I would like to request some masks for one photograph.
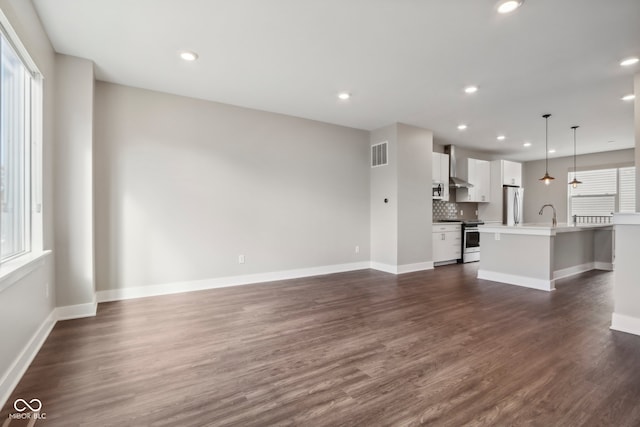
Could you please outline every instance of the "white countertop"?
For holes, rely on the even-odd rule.
[[[552,236],[558,233],[571,232],[576,232],[604,228],[612,228],[613,224],[608,223],[582,224],[573,225],[575,224],[559,223],[555,228],[549,223],[526,223],[515,226],[499,225],[480,225],[478,228],[480,232],[489,233],[519,234],[530,235],[535,235]]]
[[[614,216],[613,221],[615,224],[626,225],[640,225],[640,213],[615,213]]]

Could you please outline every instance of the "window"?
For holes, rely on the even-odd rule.
[[[618,212],[627,213],[631,213],[636,212],[636,202],[635,198],[636,188],[636,182],[635,167],[619,168],[619,205]]]
[[[577,172],[578,179],[583,182],[575,188],[569,186],[569,216],[568,221],[572,222],[574,215],[592,217],[609,217],[615,212],[635,212],[635,167],[625,167],[621,168],[611,168]],[[568,182],[574,179],[574,172],[568,172]]]
[[[29,252],[32,248],[33,225],[32,208],[36,207],[39,212],[38,196],[39,191],[38,179],[34,179],[33,173],[41,174],[32,166],[39,163],[39,152],[35,154],[33,148],[40,145],[36,138],[41,134],[38,128],[40,114],[35,107],[40,105],[41,78],[32,62],[8,25],[4,16],[0,16],[0,178],[0,262],[4,262]]]

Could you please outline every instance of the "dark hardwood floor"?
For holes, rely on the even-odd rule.
[[[48,419],[37,421],[36,426],[257,426],[280,425],[323,426],[409,426],[413,425],[474,426],[640,426],[640,337],[609,330],[612,307],[612,272],[591,272],[560,281],[553,294],[475,279],[477,264],[442,266],[435,270],[397,276],[370,270],[271,283],[100,304],[97,317],[58,323],[0,415],[5,420],[15,398],[39,398]]]

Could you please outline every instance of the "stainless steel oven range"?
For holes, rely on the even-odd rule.
[[[484,224],[484,222],[480,220],[464,220],[462,223],[462,262],[465,263],[472,262],[480,260],[480,234],[478,230],[478,225]]]

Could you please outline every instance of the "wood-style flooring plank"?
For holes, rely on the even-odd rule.
[[[15,398],[40,399],[48,419],[37,421],[37,426],[361,426],[462,426],[539,426],[640,426],[640,337],[609,330],[612,305],[613,273],[593,271],[558,281],[556,292],[549,293],[476,279],[477,264],[464,264],[397,276],[370,270],[100,304],[96,318],[59,321],[0,414],[4,422]]]

